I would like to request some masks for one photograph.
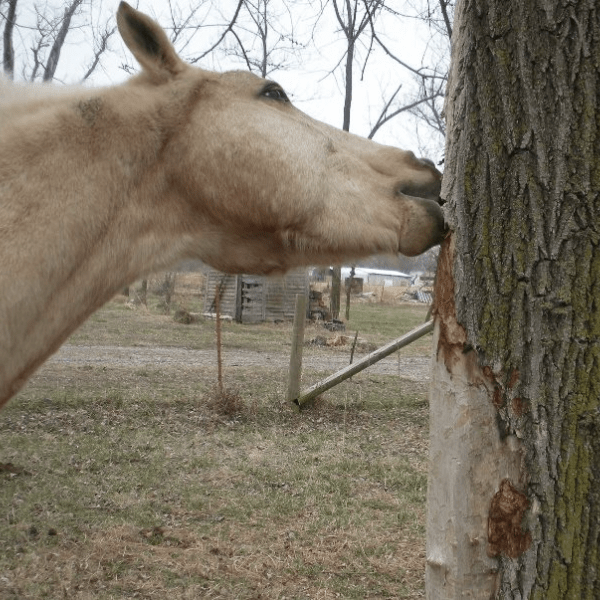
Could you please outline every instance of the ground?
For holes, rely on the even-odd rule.
[[[208,321],[182,326],[152,307],[135,309],[116,300],[94,316],[36,375],[24,391],[0,415],[0,545],[0,599],[53,598],[96,599],[273,598],[417,598],[423,596],[425,495],[427,464],[427,390],[430,338],[381,362],[329,392],[300,413],[284,400],[291,333],[290,324],[254,326],[223,325],[224,383],[238,401],[226,408],[215,400],[214,324]],[[361,336],[378,345],[390,340],[388,328],[401,334],[425,317],[425,309],[376,305],[354,314]],[[303,388],[349,362],[349,347],[306,347]],[[370,320],[381,324],[369,334]]]

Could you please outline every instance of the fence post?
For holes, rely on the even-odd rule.
[[[220,301],[221,285],[220,283],[216,285],[215,297],[216,323],[217,358],[218,386],[219,394],[223,395],[222,361],[221,346],[222,346],[221,337]]]
[[[296,297],[294,322],[293,325],[292,344],[290,360],[288,392],[287,397],[288,401],[293,401],[298,397],[300,388],[300,379],[302,367],[302,353],[304,337],[304,328],[306,317],[306,294],[297,294]]]

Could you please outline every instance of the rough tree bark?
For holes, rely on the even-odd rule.
[[[448,201],[447,215],[453,233],[442,248],[436,292],[437,308],[431,408],[431,463],[428,495],[427,596],[430,600],[478,599],[595,600],[600,597],[600,8],[595,0],[461,0],[454,23],[452,64],[446,109],[448,140],[443,195]]]

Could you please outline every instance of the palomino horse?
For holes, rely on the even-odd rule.
[[[445,232],[442,213],[436,202],[442,177],[430,162],[416,159],[412,153],[386,147],[317,122],[293,107],[280,85],[245,72],[216,73],[192,67],[179,58],[160,26],[122,1],[116,15],[120,34],[142,68],[142,73],[122,85],[100,90],[0,83],[0,407],[22,386],[35,369],[93,312],[131,281],[187,258],[198,258],[225,272],[277,273],[299,265],[336,263],[382,252],[420,253],[440,242]]]

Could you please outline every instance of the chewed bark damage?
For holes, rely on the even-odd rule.
[[[532,538],[530,532],[524,532],[521,525],[524,514],[529,505],[527,497],[516,489],[507,478],[501,482],[499,491],[495,494],[491,502],[488,520],[488,556],[493,557],[503,554],[511,558],[516,558],[525,552],[531,544]]]
[[[466,331],[457,320],[455,302],[455,294],[453,270],[454,250],[454,239],[451,233],[442,244],[438,261],[435,289],[434,313],[438,319],[439,327],[439,339],[436,351],[438,359],[442,355],[444,363],[449,372],[452,372],[452,366],[462,359],[467,341]]]

